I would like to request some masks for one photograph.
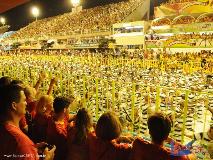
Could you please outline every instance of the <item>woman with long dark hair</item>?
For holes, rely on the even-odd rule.
[[[87,160],[89,159],[88,150],[89,152],[88,143],[88,139],[91,135],[92,137],[92,121],[88,111],[84,108],[81,109],[80,108],[71,127],[69,131],[68,132],[68,156],[67,160]]]

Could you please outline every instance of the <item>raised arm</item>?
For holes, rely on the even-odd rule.
[[[36,90],[37,93],[40,86],[44,79],[45,79],[46,75],[44,72],[42,72],[39,74],[39,78],[34,87]]]
[[[49,87],[47,94],[47,95],[51,95],[55,84],[56,84],[57,80],[58,79],[55,78],[51,79]]]

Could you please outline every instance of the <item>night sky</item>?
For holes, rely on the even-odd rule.
[[[24,4],[17,7],[6,12],[1,14],[2,17],[3,15],[6,19],[8,25],[9,24],[11,26],[10,30],[17,30],[27,25],[33,21],[34,21],[34,19],[31,14],[31,10],[32,6],[36,6],[35,5],[39,7],[41,11],[41,16],[40,14],[39,19],[48,17],[53,16],[71,11],[72,6],[70,2],[70,0],[32,0],[29,2]],[[81,5],[82,3],[83,8],[90,8],[95,6],[118,2],[123,0],[81,0]],[[151,14],[153,14],[153,6],[151,3]]]

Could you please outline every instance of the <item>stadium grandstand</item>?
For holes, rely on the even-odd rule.
[[[45,40],[46,41],[53,39],[55,39],[64,44],[60,46],[58,44],[55,48],[66,48],[64,45],[72,44],[72,48],[76,46],[79,48],[79,46],[77,42],[90,41],[90,39],[95,37],[96,41],[100,42],[104,37],[112,35],[112,28],[113,24],[118,23],[122,23],[130,21],[142,20],[143,18],[148,19],[149,15],[150,1],[148,0],[143,1],[139,0],[132,0],[109,4],[108,5],[100,6],[89,9],[83,9],[82,11],[76,12],[65,13],[65,14],[52,17],[45,18],[31,23],[27,26],[19,30],[14,34],[12,36],[5,39],[5,43],[20,42],[31,42],[35,44],[37,40],[38,48],[42,45],[39,41]],[[99,45],[96,43],[91,48],[98,48]],[[148,8],[144,10],[140,8]],[[73,45],[72,42],[76,42]],[[88,47],[88,45],[85,46]]]

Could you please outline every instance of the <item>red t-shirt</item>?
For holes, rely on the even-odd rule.
[[[13,125],[9,124],[3,124],[5,125],[0,125],[0,143],[1,141],[0,150],[0,159],[3,160],[26,160],[39,160],[37,150],[33,142],[17,127]]]
[[[80,144],[76,144],[76,142],[75,142],[77,130],[75,126],[74,122],[70,124],[72,125],[68,132],[68,155],[67,159],[72,160],[88,160],[89,154],[89,138],[90,140],[93,136],[94,135],[93,132],[88,132],[87,135],[87,139],[83,142]]]
[[[62,123],[54,122],[56,121],[52,118],[48,123],[47,132],[47,140],[48,144],[55,145],[56,147],[55,155],[54,160],[64,160],[66,159],[67,151],[67,135],[68,125],[68,121],[67,116],[64,120],[64,122]]]
[[[161,146],[154,145],[148,142],[138,138],[133,142],[133,146],[130,158],[130,160],[156,160],[168,160],[170,159],[169,154],[169,150],[159,147]]]
[[[87,134],[87,138],[86,141],[85,141],[80,144],[76,144],[75,141],[77,130],[73,122],[72,125],[68,132],[68,155],[67,159],[72,160],[88,160],[89,158],[89,143],[88,139],[92,137],[93,136],[92,132],[90,132]]]
[[[31,114],[33,120],[36,114],[36,111],[37,101],[31,101],[33,102],[29,102],[26,107],[26,110],[29,111],[30,115]]]
[[[41,114],[37,113],[35,116],[34,120],[33,133],[33,138],[35,142],[46,142],[47,131],[48,123],[51,119],[51,115]]]
[[[129,154],[131,150],[131,145],[122,143],[123,144],[119,144],[115,141],[117,140],[108,141],[104,141],[96,137],[94,133],[93,136],[94,137],[89,138],[89,156],[90,160],[128,160],[129,158]]]
[[[171,150],[167,148],[156,145],[146,141],[140,138],[138,138],[133,142],[133,146],[132,151],[130,156],[130,160],[191,160],[190,155],[188,156],[176,156],[172,155]]]

